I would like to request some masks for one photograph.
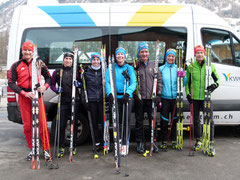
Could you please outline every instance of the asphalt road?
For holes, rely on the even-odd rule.
[[[135,142],[131,142],[128,160],[128,167],[129,177],[124,177],[125,170],[124,163],[124,159],[122,159],[122,174],[115,174],[113,152],[105,156],[104,157],[101,151],[99,159],[93,159],[93,155],[91,152],[91,142],[90,142],[78,147],[77,154],[73,159],[72,163],[68,163],[68,152],[62,159],[58,159],[57,162],[60,168],[56,170],[51,170],[44,166],[44,161],[42,156],[41,159],[41,170],[32,170],[30,162],[25,161],[25,158],[28,152],[27,144],[24,135],[22,125],[16,124],[8,121],[6,115],[6,108],[0,108],[0,179],[8,180],[39,179],[63,180],[72,179],[72,180],[79,179],[81,180],[102,179],[110,180],[115,179],[138,179],[185,180],[235,180],[240,179],[240,131],[235,127],[217,127],[216,130],[215,142],[216,148],[216,157],[209,157],[205,156],[200,152],[196,152],[194,157],[188,157],[188,150],[189,142],[188,135],[185,136],[183,151],[177,151],[169,148],[168,152],[160,152],[157,154],[153,154],[153,157],[144,157],[135,151],[136,146]]]

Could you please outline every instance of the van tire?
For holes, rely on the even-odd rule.
[[[86,141],[89,136],[89,125],[88,120],[84,114],[82,113],[80,113],[80,119],[78,121],[78,130],[77,145],[80,145],[86,142]],[[56,115],[52,122],[51,127],[51,134],[50,132],[51,140],[52,144],[54,144],[55,135],[56,125]],[[65,145],[68,146],[69,146],[70,142],[69,143],[70,126],[70,118],[67,124],[67,127],[65,131]]]

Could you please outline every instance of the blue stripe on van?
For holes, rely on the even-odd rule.
[[[46,13],[58,23],[61,27],[72,26],[96,26],[96,25],[93,21],[83,9],[78,5],[75,5],[71,6],[37,6]]]

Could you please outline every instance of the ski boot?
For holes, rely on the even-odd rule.
[[[142,142],[137,142],[137,152],[140,153],[144,153],[145,152],[144,143]]]
[[[154,153],[158,153],[159,151],[159,150],[155,142],[153,144],[153,151]]]
[[[77,153],[77,148],[75,146],[73,149],[73,155],[76,155]]]
[[[64,155],[65,150],[62,146],[59,150],[58,154],[57,155],[58,158],[62,158]]]
[[[194,147],[195,152],[196,151],[200,150],[202,143],[201,139],[197,139],[195,144]]]
[[[171,144],[171,148],[173,149],[177,149],[177,146],[176,141],[172,141]]]
[[[208,156],[213,157],[215,156],[215,151],[214,142],[212,141],[210,141],[210,146],[207,152],[208,154]]]
[[[47,150],[44,150],[43,153],[43,155],[46,161],[49,161],[50,159],[50,155]]]
[[[31,150],[25,159],[27,161],[31,161],[32,159],[33,154],[32,150]]]
[[[166,141],[162,141],[162,143],[160,145],[160,149],[164,150],[162,151],[167,151]]]

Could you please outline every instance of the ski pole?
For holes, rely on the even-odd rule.
[[[193,156],[194,154],[194,147],[191,146],[194,146],[194,118],[193,101],[190,105],[190,137],[189,152],[189,156]],[[193,100],[193,62],[191,58],[191,97]]]
[[[128,158],[129,144],[129,135],[128,130],[129,132],[128,124],[129,126],[128,121],[129,123],[128,114],[128,101],[126,104],[126,150],[125,165],[125,177],[128,177],[129,175],[128,170],[127,166],[128,168],[127,164],[128,166],[127,162]],[[128,85],[129,81],[129,79],[127,82]]]
[[[57,112],[56,121],[55,133],[54,144],[54,156],[53,160],[54,159],[56,158],[56,143],[57,145],[57,152],[59,152],[59,148],[60,132],[60,116],[61,100],[61,91],[58,96]],[[60,78],[59,89],[63,88],[62,87],[62,79],[63,69],[60,69]]]
[[[176,108],[176,105],[177,101],[175,101],[175,102],[172,114],[171,115],[170,128],[168,132],[167,140],[166,145],[167,148],[168,146],[168,142],[169,142],[172,129],[172,127],[174,119],[175,112]]]

